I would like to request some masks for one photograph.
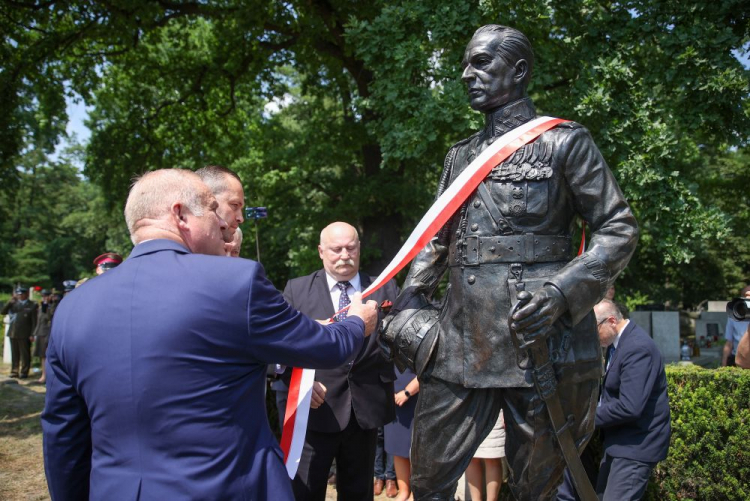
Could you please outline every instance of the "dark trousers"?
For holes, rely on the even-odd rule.
[[[375,454],[374,477],[383,480],[395,480],[396,478],[393,456],[384,451],[384,428],[382,427],[378,429],[378,430]]]
[[[540,501],[553,499],[561,479],[565,464],[554,434],[545,405],[534,388],[502,388],[472,389],[430,377],[420,382],[420,394],[416,409],[411,455],[412,470],[411,485],[415,500],[452,500],[459,477],[468,465],[476,450],[495,424],[502,407],[506,429],[506,456],[510,470],[509,485],[517,501]],[[578,447],[581,451],[593,433],[598,380],[593,379],[573,383],[573,376],[561,380],[560,401],[566,415],[572,414],[575,420],[571,431]]]
[[[377,436],[377,429],[365,430],[361,429],[353,413],[346,428],[342,432],[330,433],[316,432],[308,429],[297,473],[292,483],[296,501],[325,501],[329,471],[335,458],[337,466],[336,485],[339,500],[348,501],[373,501],[373,481],[374,459]]]
[[[31,343],[28,337],[22,337],[20,338],[10,338],[11,352],[11,376],[29,377],[28,376],[30,366],[31,350]]]
[[[605,453],[601,463],[597,481],[596,492],[601,501],[636,501],[642,499],[648,484],[651,472],[656,463],[639,461],[630,459],[612,457]]]
[[[288,387],[284,381],[277,379],[271,383],[271,388],[275,393],[275,400],[279,418],[278,421],[280,432],[283,432],[283,427],[288,396]]]

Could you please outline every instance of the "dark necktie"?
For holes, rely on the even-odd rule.
[[[347,292],[347,288],[351,285],[347,280],[343,282],[337,282],[337,286],[341,292],[338,305],[338,311],[342,310],[342,309],[347,307],[351,302]],[[336,320],[340,322],[347,318],[347,314],[348,310],[345,310],[337,315]]]
[[[615,349],[614,345],[610,345],[607,349],[607,353],[606,360],[605,370],[608,369],[615,352],[616,348]]]

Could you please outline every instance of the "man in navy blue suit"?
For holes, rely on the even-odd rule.
[[[646,332],[630,320],[624,319],[618,307],[612,301],[604,299],[594,307],[601,346],[606,348],[605,371],[600,400],[595,419],[596,427],[601,429],[604,453],[597,481],[596,491],[600,498],[607,501],[641,500],[647,486],[650,474],[657,462],[667,458],[671,431],[666,375],[661,355],[656,345]]]
[[[354,295],[347,320],[324,327],[291,308],[266,277],[258,262],[223,257],[226,223],[216,212],[219,203],[204,183],[192,172],[173,169],[147,173],[133,185],[124,212],[135,248],[125,263],[68,294],[57,309],[47,353],[48,375],[46,403],[42,417],[45,467],[52,500],[109,499],[206,499],[291,500],[293,495],[280,450],[269,428],[265,410],[265,373],[269,361],[321,369],[337,367],[354,359],[377,322],[376,302],[361,303],[361,295]]]

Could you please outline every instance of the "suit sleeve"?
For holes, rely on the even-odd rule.
[[[43,433],[44,465],[50,494],[53,500],[75,500],[88,499],[92,449],[90,420],[83,400],[72,385],[71,381],[60,360],[54,336],[50,336],[47,354],[47,380],[45,407],[41,417]]]
[[[262,268],[258,264],[251,283],[248,300],[248,329],[251,351],[255,358],[265,363],[277,363],[288,366],[316,369],[332,369],[349,362],[358,354],[364,341],[364,323],[359,317],[349,317],[345,321],[323,326],[294,309],[290,305],[265,276]]]
[[[659,366],[654,359],[653,355],[645,346],[639,346],[633,350],[623,353],[623,358],[620,364],[619,394],[616,398],[597,407],[595,421],[596,427],[609,427],[634,421],[640,418],[656,384]]]

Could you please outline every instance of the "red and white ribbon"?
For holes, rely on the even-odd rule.
[[[364,298],[379,288],[394,276],[420,252],[431,239],[443,226],[494,167],[500,164],[522,146],[532,141],[544,132],[567,120],[549,117],[539,117],[512,130],[498,138],[477,156],[435,202],[423,217],[392,261],[364,292]]]
[[[298,468],[303,447],[308,420],[315,370],[309,369],[294,368],[292,372],[287,401],[280,445],[284,454],[284,459],[289,478],[293,479]]]
[[[456,178],[426,213],[391,262],[363,293],[363,297],[369,296],[390,280],[414,258],[443,226],[489,173],[495,167],[512,155],[515,151],[524,145],[531,142],[544,132],[567,120],[549,117],[539,117],[518,127],[498,138],[476,157]],[[290,385],[281,444],[290,478],[293,478],[296,472],[304,441],[314,374],[314,370],[294,368]]]

